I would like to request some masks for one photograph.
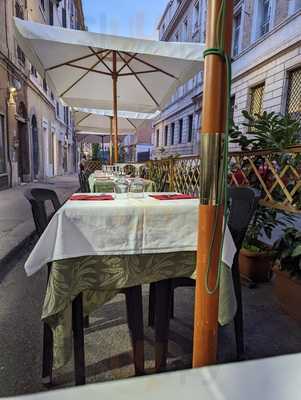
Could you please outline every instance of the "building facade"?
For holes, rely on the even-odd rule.
[[[140,125],[134,135],[127,135],[122,138],[122,149],[124,156],[124,161],[131,162],[140,162],[149,160],[151,156],[152,144],[151,145],[152,135],[152,120],[146,120],[141,126]]]
[[[44,181],[48,177],[70,173],[74,172],[76,149],[72,116],[69,108],[64,106],[53,94],[49,88],[46,80],[41,77],[27,59],[26,55],[18,45],[14,37],[13,16],[36,22],[76,29],[85,29],[81,0],[0,0],[0,77],[1,81],[0,102],[0,189],[35,180]]]
[[[246,109],[253,113],[261,112],[265,110],[280,113],[290,113],[296,118],[301,118],[301,0],[234,0],[234,8],[232,56],[233,60],[232,103],[234,122],[239,123],[243,122],[242,111]],[[171,155],[199,155],[199,132],[201,117],[202,83],[202,73],[201,73],[178,90],[165,109],[154,123],[152,142],[154,146],[152,153],[152,158],[159,158]],[[205,42],[206,36],[207,0],[171,0],[168,4],[158,26],[160,40],[175,41],[196,41]]]

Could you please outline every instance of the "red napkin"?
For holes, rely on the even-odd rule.
[[[75,194],[77,195],[72,195],[70,198],[70,200],[79,201],[99,201],[110,200],[114,200],[113,196],[111,195],[87,195]]]
[[[172,200],[189,199],[193,199],[197,198],[191,195],[181,194],[165,194],[160,195],[151,195],[149,196],[158,200]]]

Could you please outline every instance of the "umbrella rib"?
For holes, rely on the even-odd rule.
[[[77,126],[86,119],[92,115],[92,113],[89,113],[86,115],[76,123]]]
[[[139,77],[140,76],[137,76],[135,72],[129,64],[128,67],[133,74],[136,79],[148,94],[154,102],[158,108],[159,107],[161,106],[159,104],[153,95],[152,94]],[[125,62],[123,56],[118,52],[119,55],[121,59]]]
[[[144,71],[139,71],[135,72],[137,75],[142,74],[153,73],[158,71],[156,70],[148,70]],[[134,74],[132,73],[121,73],[123,74],[119,74],[119,77],[126,76],[130,76]]]
[[[62,97],[76,85],[84,78],[88,75],[89,72],[91,72],[91,69],[87,71],[82,75],[62,93],[61,92],[60,97]],[[98,59],[97,63],[96,63],[90,68],[93,68],[97,66],[100,62]],[[69,65],[68,63],[68,66],[72,66],[74,65]]]
[[[136,130],[137,128],[137,126],[128,118],[125,119],[129,122],[130,126],[131,124]]]
[[[95,64],[94,63],[90,69],[77,66],[73,64],[66,64],[69,66],[86,70],[86,72],[80,77],[71,85],[59,96],[61,97],[63,96],[69,91],[76,85],[92,71],[99,72],[94,70],[94,69],[100,62],[99,58],[98,60]],[[106,57],[110,52],[111,51],[107,51],[105,55],[102,57]]]
[[[97,66],[101,61],[99,60],[94,66],[90,68],[76,65],[74,64],[67,64],[67,66],[74,68],[80,69],[89,72],[87,73],[92,72],[104,75],[111,76],[111,73],[106,72],[102,71],[100,71],[93,69],[93,68]]]
[[[153,65],[134,55],[133,58],[138,61],[150,67],[155,69],[158,72],[160,72],[166,75],[175,79],[179,79],[176,76],[164,70]],[[129,56],[130,54],[125,52],[124,54],[128,55]]]
[[[121,60],[123,60],[125,64],[117,71],[118,76],[122,70],[127,66],[129,65],[129,64],[137,54],[138,53],[133,53],[135,54],[131,55],[128,61],[126,61],[123,59]]]
[[[112,69],[105,63],[104,59],[97,54],[96,55],[96,51],[91,47],[88,48],[93,52],[93,55],[94,53],[101,62],[107,69],[111,74],[113,73]],[[106,58],[111,52],[110,50],[109,53],[106,54],[104,58]]]
[[[64,66],[68,65],[70,63],[77,62],[91,57],[97,55],[101,54],[107,51],[108,50],[102,50],[94,54],[90,54],[74,59],[70,60],[60,64],[55,65],[51,67],[45,69],[46,73],[47,72],[54,69]]]

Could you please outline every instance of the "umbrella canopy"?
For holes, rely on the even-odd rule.
[[[75,125],[76,131],[92,132],[96,133],[105,134],[111,134],[111,119],[113,115],[112,111],[80,108],[73,108],[74,112]],[[138,128],[143,124],[145,120],[150,120],[154,119],[157,115],[157,113],[142,113],[126,112],[118,111],[118,134],[126,133],[125,134],[135,133]]]
[[[110,135],[107,133],[94,132],[90,132],[78,131],[77,133],[76,131],[77,141],[80,143],[96,143],[94,144],[110,143]],[[121,136],[125,134],[122,134],[118,136]]]
[[[30,60],[42,76],[46,71],[49,84],[68,106],[96,108],[112,110],[113,99],[112,84],[112,77],[118,78],[118,109],[140,112],[153,112],[163,107],[177,88],[200,71],[203,60],[204,45],[196,43],[174,43],[114,36],[50,26],[22,20],[15,18],[16,38]]]
[[[118,158],[118,130],[117,109],[139,112],[154,112],[164,107],[177,87],[181,85],[194,76],[202,68],[204,45],[196,43],[175,43],[122,37],[86,32],[34,23],[15,18],[14,21],[17,40],[31,62],[42,75],[47,75],[48,83],[67,105],[75,107],[86,107],[113,110],[114,118],[113,124],[114,156],[116,163]]]

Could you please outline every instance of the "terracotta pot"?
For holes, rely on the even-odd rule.
[[[257,253],[249,251],[245,249],[241,249],[239,256],[239,267],[241,275],[245,276],[251,280],[256,283],[260,283],[267,282],[271,279],[272,271],[272,258],[268,252],[259,252]]]
[[[273,286],[273,289],[282,309],[285,312],[293,318],[301,322],[301,306],[300,308],[301,300],[301,281],[297,279],[291,278],[288,272],[284,271],[280,271],[278,267],[274,267],[273,270],[275,274],[275,278]]]

